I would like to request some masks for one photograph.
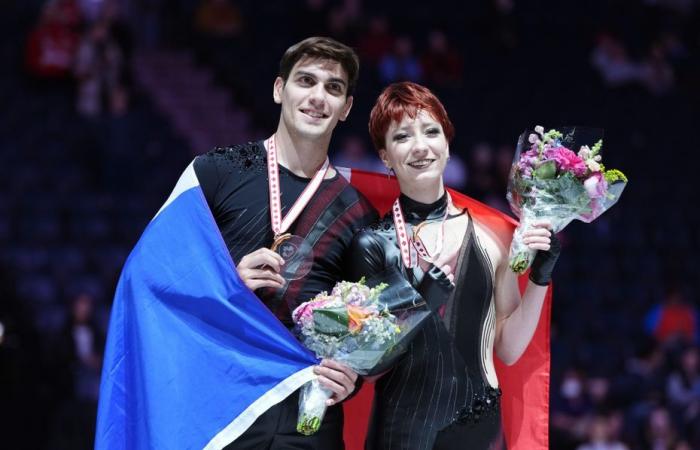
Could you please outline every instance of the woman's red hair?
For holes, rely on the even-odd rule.
[[[398,82],[388,86],[378,97],[370,114],[369,131],[371,138],[376,150],[385,149],[385,138],[387,130],[392,122],[400,123],[406,114],[412,119],[416,117],[419,111],[424,111],[432,115],[441,126],[449,143],[454,136],[454,128],[442,103],[427,87],[411,82]]]

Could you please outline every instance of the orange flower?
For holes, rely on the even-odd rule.
[[[352,305],[347,305],[348,319],[348,327],[351,333],[357,333],[362,329],[362,324],[366,318],[368,318],[371,314],[362,308]]]

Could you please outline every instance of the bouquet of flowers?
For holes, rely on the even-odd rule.
[[[324,292],[297,307],[291,314],[296,325],[295,330],[302,343],[320,358],[331,358],[348,366],[360,375],[370,375],[383,372],[402,354],[409,338],[430,311],[418,293],[401,277],[394,277],[396,282],[391,284],[380,283],[371,288],[366,283],[364,278],[356,283],[343,281],[336,284],[330,294]],[[316,378],[301,387],[297,431],[308,436],[318,431],[326,410],[326,401],[333,393],[322,386]]]
[[[523,273],[531,264],[536,251],[527,248],[522,239],[522,232],[535,220],[547,219],[552,223],[552,232],[559,232],[575,218],[588,223],[592,221],[617,202],[627,182],[626,176],[618,170],[604,168],[601,153],[603,139],[591,139],[592,130],[574,128],[561,131],[553,129],[545,132],[543,126],[537,126],[534,133],[523,133],[520,137],[509,179],[507,198],[512,210],[520,220],[511,244],[509,256],[509,267],[518,274]],[[583,138],[590,143],[595,142],[591,147],[580,144]]]

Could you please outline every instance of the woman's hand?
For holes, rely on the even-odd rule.
[[[551,231],[552,226],[550,221],[534,221],[531,226],[524,231],[522,235],[523,239],[523,243],[527,245],[529,249],[535,250],[550,251],[551,239],[553,234]]]
[[[533,250],[538,250],[532,263],[529,277],[532,282],[538,285],[543,286],[548,285],[551,280],[553,270],[561,251],[560,242],[551,231],[552,226],[550,221],[543,220],[533,222],[531,227],[523,232],[523,243]]]

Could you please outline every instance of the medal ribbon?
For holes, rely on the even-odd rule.
[[[421,227],[426,222],[423,222],[415,228],[413,238],[410,237],[406,229],[406,224],[398,197],[393,204],[392,211],[396,234],[404,265],[408,268],[413,268],[417,266],[419,257],[427,262],[432,263],[434,259],[427,250],[418,233]],[[446,208],[445,213],[441,221],[441,225],[438,233],[436,247],[434,253],[435,257],[441,253],[444,239],[444,227],[449,212],[449,208],[452,203],[449,193],[447,193],[447,200],[448,204]]]
[[[275,239],[287,230],[300,214],[306,206],[320,186],[328,170],[330,165],[328,157],[327,158],[298,198],[294,203],[284,218],[282,219],[280,194],[279,171],[277,160],[276,139],[274,133],[267,141],[267,162],[271,224]]]

